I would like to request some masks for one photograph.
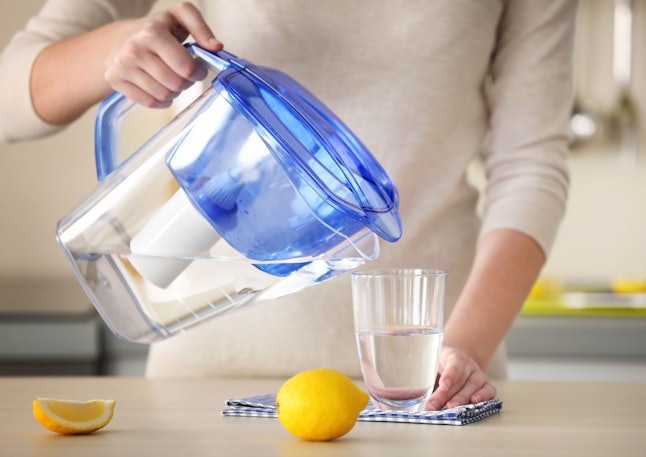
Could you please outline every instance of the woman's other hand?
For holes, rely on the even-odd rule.
[[[439,410],[445,407],[450,408],[471,403],[476,403],[494,398],[496,394],[496,388],[491,384],[485,371],[480,368],[476,362],[463,351],[450,347],[443,347],[440,357],[438,385],[426,404],[428,410]]]

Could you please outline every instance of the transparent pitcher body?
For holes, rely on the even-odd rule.
[[[296,292],[356,267],[378,255],[378,236],[364,225],[324,209],[325,201],[315,196],[303,197],[274,158],[251,124],[234,110],[223,96],[212,87],[107,176],[84,201],[58,224],[57,238],[85,291],[111,330],[123,339],[147,343],[169,337],[209,318],[217,316],[249,303],[275,299]],[[199,161],[204,151],[219,160]],[[178,174],[184,185],[197,187],[187,192],[177,183]],[[210,199],[210,204],[195,205],[200,196]],[[218,230],[207,220],[216,221]]]

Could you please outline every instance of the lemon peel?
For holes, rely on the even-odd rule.
[[[350,378],[338,371],[324,368],[302,371],[286,381],[280,389],[277,395],[277,413],[279,421],[291,434],[308,441],[329,441],[343,436],[353,428],[358,419],[359,413],[366,407],[369,397],[367,393],[359,389]]]

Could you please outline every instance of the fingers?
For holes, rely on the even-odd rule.
[[[177,94],[192,84],[191,80],[183,77],[169,67],[165,60],[135,38],[124,44],[105,73],[106,78],[113,88],[142,105],[149,107],[158,107],[165,106],[175,98]],[[177,43],[182,49],[180,51],[185,52],[182,46]],[[187,54],[186,58],[192,60]]]
[[[492,399],[497,395],[497,390],[494,385],[489,382],[488,381],[485,385],[472,394],[470,401],[472,403],[477,403],[488,400]]]
[[[149,107],[167,107],[177,95],[195,82],[204,79],[208,72],[202,62],[193,58],[181,43],[191,34],[201,46],[211,50],[221,49],[222,45],[215,37],[197,8],[189,3],[180,3],[167,10],[139,20],[132,34],[121,43],[105,73],[105,77],[114,89],[142,105]]]
[[[192,58],[180,43],[184,41],[188,35],[192,36],[199,45],[213,51],[222,49],[222,44],[216,38],[197,8],[190,3],[180,3],[162,13],[159,22],[150,23],[152,37],[157,37],[154,48],[150,47],[150,52],[155,54],[179,77],[184,80],[193,82],[202,80],[206,76],[207,71],[200,61]]]
[[[198,44],[210,50],[215,51],[222,48],[222,44],[215,36],[199,11],[192,3],[185,2],[172,6],[169,11],[176,19],[179,24],[193,37]],[[187,36],[179,38],[182,42]]]
[[[151,108],[165,108],[169,106],[177,95],[169,91],[164,87],[160,85],[144,72],[138,72],[129,76],[128,80],[120,79],[113,83],[111,83],[113,88],[128,98],[143,106]],[[110,81],[110,77],[105,77]]]
[[[460,388],[455,390],[455,394],[448,399],[445,406],[449,408],[471,403],[473,395],[477,392],[481,391],[488,383],[487,375],[479,369],[470,373],[466,380]]]
[[[437,389],[432,394],[427,404],[427,409],[432,410],[438,410],[444,407],[450,399],[452,399],[461,389],[471,375],[471,368],[466,359],[462,354],[450,352],[448,356],[443,357],[440,366],[440,376]]]
[[[471,403],[475,403],[494,398],[496,394],[496,389],[490,382],[485,372],[466,354],[453,348],[446,348],[440,367],[440,376],[437,388],[430,397],[426,406],[428,410],[439,410],[445,407],[450,408]]]

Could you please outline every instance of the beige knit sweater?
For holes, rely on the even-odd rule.
[[[548,253],[564,211],[568,184],[567,158],[568,124],[572,98],[571,69],[575,2],[571,0],[536,1],[532,0],[397,0],[234,0],[206,1],[202,5],[214,30],[228,50],[255,63],[276,67],[296,78],[328,104],[365,143],[393,177],[400,194],[404,234],[398,243],[382,242],[380,259],[370,265],[438,268],[448,271],[447,304],[451,307],[465,282],[479,237],[495,228],[513,228],[532,236]],[[354,376],[360,376],[352,326],[349,278],[348,274],[297,295],[226,315],[152,347],[148,367],[149,376],[232,375],[285,375],[316,366],[334,367]],[[54,131],[37,118],[30,105],[28,87],[30,66],[38,52],[51,40],[75,34],[118,18],[143,14],[153,1],[49,0],[42,11],[11,43],[0,60],[0,75],[5,82],[0,89],[0,140],[17,140]],[[482,155],[488,180],[483,196],[482,219],[476,213],[479,194],[467,181],[467,165]],[[496,363],[489,374],[500,375]]]

